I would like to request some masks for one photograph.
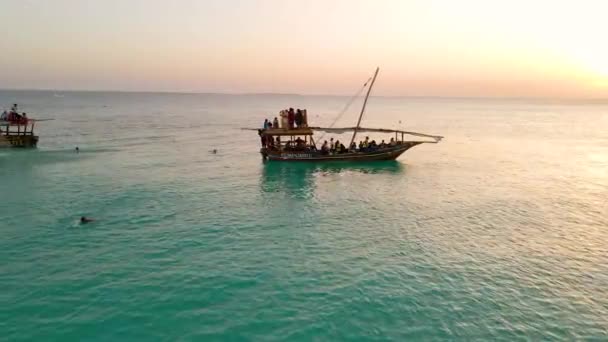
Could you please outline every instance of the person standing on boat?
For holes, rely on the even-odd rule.
[[[306,112],[306,109],[302,109],[302,127],[308,127],[308,120]]]
[[[8,115],[7,111],[4,111],[0,117],[0,120],[7,121],[8,119]]]
[[[269,120],[267,119],[265,119],[263,126],[264,129],[268,129]]]
[[[340,144],[339,140],[336,140],[333,146],[332,147],[333,150],[335,154],[340,153]]]
[[[288,115],[287,110],[283,110],[280,112],[281,120],[281,128],[286,129],[288,126]]]
[[[295,122],[298,128],[301,128],[302,126],[302,111],[299,109],[297,109],[295,116]]]
[[[293,108],[290,108],[288,112],[288,119],[289,129],[293,129],[294,127],[295,117],[295,113]]]
[[[22,120],[22,116],[19,114],[15,112],[13,115],[12,122],[15,123],[21,123]]]
[[[273,128],[278,129],[279,127],[279,122],[277,117],[275,117],[273,123]]]
[[[13,104],[11,108],[11,110],[9,114],[9,121],[13,122],[13,123],[17,122],[21,119],[21,115],[18,114],[18,104]]]
[[[329,153],[329,149],[327,140],[325,140],[322,146],[321,150],[322,154],[327,154]]]

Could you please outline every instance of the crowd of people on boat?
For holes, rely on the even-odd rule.
[[[264,129],[275,129],[279,128],[284,129],[290,129],[303,128],[308,127],[307,120],[307,113],[306,109],[300,109],[288,108],[290,109],[281,110],[279,114],[280,118],[276,117],[275,116],[274,120],[265,119],[263,126]]]
[[[383,139],[379,144],[374,140],[369,141],[369,137],[366,137],[364,140],[360,141],[358,145],[353,141],[348,148],[342,143],[338,140],[334,141],[332,137],[329,142],[325,140],[321,148],[322,154],[337,154],[359,152],[372,152],[377,150],[395,146],[397,145],[397,141],[392,137],[389,143],[387,143]]]
[[[28,118],[26,113],[19,114],[18,111],[18,106],[17,104],[13,104],[10,111],[4,111],[0,116],[0,121],[8,121],[9,123],[16,124],[27,124],[28,122]]]
[[[295,151],[310,151],[314,146],[307,145],[307,142],[299,137],[294,140],[289,140],[282,144],[280,135],[273,138],[274,137],[265,135],[261,135],[262,146],[272,150]]]
[[[260,129],[260,134],[262,147],[272,150],[308,152],[315,152],[320,151],[323,155],[329,155],[360,152],[373,152],[378,150],[396,146],[399,143],[392,137],[388,143],[383,140],[379,143],[366,137],[358,143],[353,142],[348,148],[341,142],[332,138],[329,141],[325,140],[322,145],[320,150],[318,150],[316,146],[308,143],[299,137],[297,139],[288,141],[282,145],[280,136],[274,137],[262,134]]]

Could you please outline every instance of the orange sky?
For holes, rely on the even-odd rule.
[[[378,65],[382,70],[374,93],[381,95],[454,96],[516,96],[590,98],[608,97],[608,46],[606,42],[608,1],[492,1],[470,0],[455,1],[357,0],[316,1],[242,0],[210,1],[110,0],[104,1],[82,0],[27,1],[5,0],[0,3],[0,28],[6,33],[0,41],[3,56],[0,60],[0,88],[216,92],[264,92],[326,94],[352,94]]]

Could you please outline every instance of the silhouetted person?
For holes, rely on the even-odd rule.
[[[293,108],[289,108],[288,115],[288,119],[289,129],[293,129],[294,128],[295,118],[295,113]]]
[[[297,109],[295,116],[295,122],[298,128],[302,127],[302,119],[303,119],[302,115],[302,111],[299,109]]]
[[[80,223],[83,224],[90,223],[88,222],[93,222],[94,220],[95,219],[88,218],[84,216],[83,215],[80,219]]]
[[[324,154],[328,154],[329,152],[329,146],[327,140],[325,140],[323,144],[321,150],[323,155]]]

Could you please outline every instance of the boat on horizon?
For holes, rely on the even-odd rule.
[[[377,68],[369,85],[356,126],[339,128],[331,127],[308,127],[306,110],[298,113],[302,118],[296,128],[291,118],[287,124],[285,111],[281,111],[281,124],[275,123],[261,129],[246,129],[250,130],[257,130],[262,142],[261,155],[265,161],[332,162],[336,161],[357,162],[394,160],[412,147],[426,143],[437,143],[442,140],[442,136],[400,130],[380,128],[367,128],[361,127],[361,122],[373,86],[380,68]],[[327,140],[319,150],[313,137],[315,132],[321,132],[335,134],[340,134],[352,132],[351,143],[345,146],[336,141],[334,146],[327,148]],[[382,133],[395,134],[389,143],[378,144],[366,138],[365,142],[357,147],[355,140],[358,133]],[[414,136],[425,139],[415,140],[406,140],[406,136]],[[361,90],[367,86],[368,80]]]

